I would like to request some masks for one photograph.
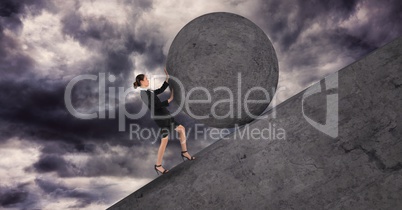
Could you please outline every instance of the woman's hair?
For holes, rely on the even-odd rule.
[[[141,82],[140,81],[144,79],[144,74],[140,74],[136,76],[136,80],[133,84],[135,90],[138,86],[141,86]]]

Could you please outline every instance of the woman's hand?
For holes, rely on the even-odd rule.
[[[169,89],[171,90],[170,98],[168,100],[169,104],[173,99],[174,95],[173,93],[173,89]]]
[[[166,76],[166,80],[164,81],[168,82],[169,78],[169,75],[166,69],[166,66],[164,69]]]

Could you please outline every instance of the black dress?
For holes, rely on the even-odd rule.
[[[147,90],[141,90],[140,93],[142,101],[145,103],[151,112],[151,117],[161,129],[160,128],[160,133],[164,139],[171,131],[179,125],[170,114],[170,113],[166,108],[169,104],[168,100],[163,101],[161,102],[157,95],[162,94],[169,84],[165,80],[163,84],[160,88],[153,91]],[[160,119],[156,118],[162,116],[168,117],[166,118]]]

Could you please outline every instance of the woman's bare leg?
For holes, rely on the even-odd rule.
[[[156,165],[160,165],[162,164],[162,160],[168,141],[168,136],[165,136],[167,137],[161,139],[161,143],[159,149],[158,148],[158,153]],[[161,166],[156,168],[158,169],[157,170],[161,171],[162,173],[164,170],[165,169]]]
[[[181,125],[177,126],[175,130],[179,133],[179,137],[181,145],[182,151],[187,151],[186,140],[186,138],[185,127]],[[191,158],[191,155],[187,152],[183,154],[185,156],[189,158]]]

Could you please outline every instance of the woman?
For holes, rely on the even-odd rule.
[[[164,70],[166,74],[166,79],[163,84],[160,88],[153,91],[147,88],[149,87],[149,81],[146,75],[140,74],[136,76],[136,80],[133,85],[136,90],[137,87],[141,90],[140,93],[142,101],[146,104],[152,113],[154,113],[155,117],[160,116],[167,116],[167,118],[161,119],[154,119],[156,123],[161,129],[161,135],[162,135],[160,147],[159,146],[157,161],[154,167],[157,173],[160,172],[164,174],[169,172],[169,170],[164,169],[161,164],[163,155],[168,141],[168,135],[170,132],[170,128],[175,127],[175,129],[179,134],[182,149],[181,156],[184,162],[184,157],[190,160],[196,159],[190,155],[187,151],[185,129],[181,124],[177,123],[166,108],[173,99],[173,89],[171,89],[170,99],[161,102],[159,98],[155,95],[161,94],[169,86],[168,82],[169,76],[165,68]]]

